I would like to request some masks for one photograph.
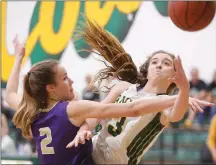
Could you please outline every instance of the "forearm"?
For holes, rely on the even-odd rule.
[[[181,91],[181,89],[178,95],[177,94],[177,99],[176,99],[173,107],[171,111],[170,112],[168,117],[170,122],[177,122],[181,120],[184,116],[187,110],[189,102],[189,90]]]
[[[138,116],[142,116],[140,115],[156,112],[163,111],[165,109],[172,107],[177,98],[177,95],[172,96],[158,97],[146,99],[141,99],[137,101],[132,102],[133,104],[133,108],[137,109],[138,114],[139,112]]]
[[[150,113],[163,111],[163,110],[173,106],[177,96],[166,96],[162,97],[154,96],[155,97],[147,98],[143,98],[129,103],[121,104],[113,103],[109,104],[105,104],[87,101],[86,100],[69,102],[71,103],[68,106],[68,116],[73,118],[77,117],[88,118],[97,118],[102,119],[120,117],[124,116],[125,117],[134,117],[141,116],[145,114],[149,114]]]
[[[9,78],[7,82],[6,93],[5,92],[6,96],[6,100],[7,100],[7,96],[8,96],[12,93],[17,93],[17,91],[19,83],[19,75],[20,73],[22,60],[20,59],[16,59],[11,73]]]

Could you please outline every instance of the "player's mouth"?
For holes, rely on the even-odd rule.
[[[155,73],[156,74],[161,74],[161,71],[160,70],[156,70]]]

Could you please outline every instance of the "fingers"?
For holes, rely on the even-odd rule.
[[[25,47],[26,43],[27,42],[24,42],[20,45],[23,47]]]
[[[177,56],[178,60],[179,69],[180,68],[183,70],[182,62],[180,56]]]
[[[24,55],[25,53],[25,47],[22,47],[22,51],[21,54]]]
[[[84,134],[80,135],[80,142],[81,144],[85,144],[85,138],[87,134],[86,131]]]
[[[184,71],[183,68],[180,56],[177,56],[176,60],[175,58],[174,61],[174,65],[176,70],[177,71],[175,72]]]
[[[87,140],[90,140],[92,138],[92,134],[89,130],[87,133]]]
[[[177,68],[178,64],[177,65],[178,62],[176,57],[173,62],[174,63],[174,67],[176,72],[178,71],[178,66]]]
[[[196,107],[196,111],[201,112],[202,114],[203,111],[198,103],[194,102],[192,102],[195,107]]]
[[[21,44],[19,40],[18,39],[18,35],[16,35],[12,42],[14,47],[20,46],[18,47],[21,48],[25,48],[26,41]]]
[[[12,42],[14,47],[17,47],[18,42],[17,39],[14,39]]]
[[[66,147],[67,148],[72,148],[74,145],[75,144],[74,141],[70,142]]]
[[[80,135],[80,142],[83,144],[85,144],[85,140],[90,140],[92,137],[92,133],[89,131],[85,132],[81,137]]]
[[[12,41],[13,45],[14,44],[18,41],[18,35],[16,33],[16,35]]]
[[[196,107],[191,103],[193,102],[189,102],[189,106],[192,111],[196,112]]]
[[[85,144],[85,142],[86,132],[78,135],[76,136],[78,136],[75,141],[75,147],[78,147],[79,143],[81,144]]]
[[[74,147],[78,147],[79,143],[84,144],[85,144],[85,141],[86,139],[89,140],[92,138],[92,133],[90,131],[86,131],[86,132],[79,134],[74,138],[74,140],[67,145],[66,148],[70,148],[74,146]]]
[[[207,101],[203,101],[198,99],[195,99],[195,103],[196,102],[201,106],[211,106],[216,105]]]
[[[74,146],[77,147],[78,147],[79,143],[79,138],[77,138],[74,143]]]
[[[189,101],[189,105],[192,111],[193,110],[195,112],[199,111],[200,112],[202,113],[203,111],[200,106],[195,100],[196,99],[190,99]]]

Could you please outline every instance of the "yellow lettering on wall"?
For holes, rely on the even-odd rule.
[[[56,2],[52,1],[48,2],[43,2],[41,3],[39,19],[40,33],[39,33],[41,44],[43,48],[48,54],[55,55],[64,50],[72,36],[73,32],[75,29],[78,17],[80,6],[80,1],[72,1],[64,2],[64,6],[63,17],[61,21],[61,26],[58,32],[56,33],[54,32],[53,27],[53,21],[55,8]]]
[[[132,1],[108,1],[103,3],[105,3],[103,7],[101,8],[100,6],[101,2],[99,1],[87,1],[85,4],[85,15],[87,15],[89,19],[97,20],[97,22],[100,26],[104,27],[108,22],[109,21],[113,11],[115,7],[118,8],[119,11],[125,14],[128,14],[133,12],[137,10],[142,2],[140,1],[130,2]]]
[[[6,43],[6,13],[7,3],[8,2],[4,1],[2,3],[2,10],[1,12],[2,16],[1,21],[2,19],[2,34],[1,38],[2,44],[2,53],[1,51],[2,59],[2,65],[1,63],[2,71],[2,81],[6,82],[8,79],[10,74],[15,60],[15,56],[12,55],[8,53],[8,51]],[[23,58],[23,62],[24,64],[26,60],[29,56],[32,50],[33,49],[38,38],[38,26],[35,26],[34,30],[33,31],[30,35],[26,42],[26,54],[24,60]]]
[[[65,49],[75,29],[77,21],[80,8],[80,1],[68,1],[64,2],[63,16],[61,22],[61,26],[56,34],[53,29],[53,24],[54,14],[56,2],[54,0],[49,2],[41,2],[38,22],[35,26],[31,33],[30,33],[26,42],[26,54],[23,63],[28,59],[38,40],[40,39],[41,44],[46,53],[53,55],[56,55]],[[110,18],[115,7],[121,12],[125,14],[128,14],[136,11],[141,3],[141,1],[130,2],[130,1],[107,1],[101,9],[100,5],[101,1],[86,1],[85,4],[85,13],[90,19],[97,20],[98,24],[103,27],[107,24]],[[11,72],[13,64],[15,60],[14,56],[8,53],[6,42],[6,25],[7,15],[6,17],[7,2],[3,0],[2,5],[2,19],[1,17],[2,23],[2,34],[1,38],[2,44],[2,79],[5,83],[7,81]]]
[[[54,12],[55,2],[42,2],[40,10],[39,21],[29,35],[27,40],[26,41],[26,52],[25,57],[23,61],[23,63],[25,63],[27,58],[29,57],[39,38],[41,39],[41,43],[44,49],[47,53],[55,55],[62,51],[66,46],[71,37],[73,31],[74,31],[76,24],[78,16],[80,4],[81,3],[77,1],[75,2],[65,2],[64,10],[61,27],[58,33],[54,33],[52,26]],[[2,5],[2,26],[2,48],[2,80],[6,83],[8,79],[12,69],[14,61],[15,61],[15,56],[12,55],[8,53],[6,42],[6,14],[7,2],[3,0]]]
[[[142,2],[143,1],[124,1],[126,2],[122,1],[115,1],[116,5],[116,6],[119,10],[121,12],[125,14],[128,14],[133,12],[137,10]]]
[[[85,14],[89,19],[96,20],[99,25],[103,27],[106,25],[110,18],[112,13],[115,6],[115,2],[113,1],[109,1],[103,3],[105,3],[103,7],[101,8],[100,6],[101,2],[99,1],[86,1],[85,4]]]

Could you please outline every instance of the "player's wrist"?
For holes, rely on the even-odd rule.
[[[179,87],[181,93],[185,93],[189,94],[190,89],[189,85],[187,86],[185,86]]]

